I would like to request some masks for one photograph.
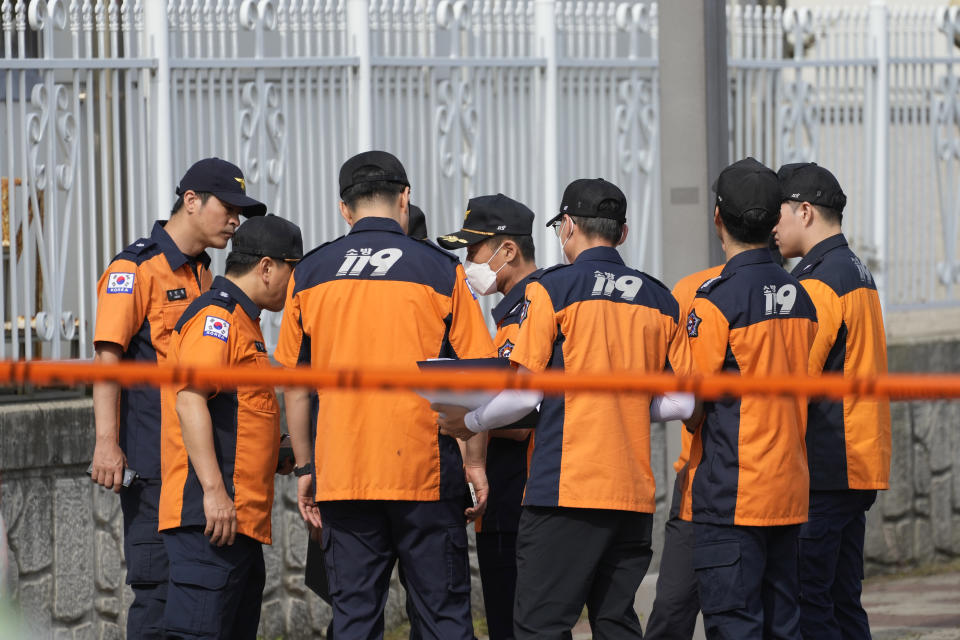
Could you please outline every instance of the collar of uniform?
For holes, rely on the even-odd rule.
[[[398,222],[390,218],[378,217],[367,217],[359,220],[352,227],[350,233],[369,231],[382,231],[393,232],[405,235],[402,228]]]
[[[773,259],[769,249],[765,247],[743,251],[732,258],[726,263],[722,273],[726,274],[740,267],[753,264],[772,263]]]
[[[222,276],[216,276],[211,285],[211,290],[215,290],[227,292],[233,299],[237,301],[249,317],[254,321],[258,321],[261,310],[246,294],[242,289],[233,282]]]
[[[601,261],[610,262],[622,265],[624,264],[622,257],[614,247],[606,246],[598,246],[582,251],[575,260],[574,264],[586,261]]]
[[[821,261],[826,254],[835,249],[848,246],[846,238],[842,233],[838,233],[823,240],[814,246],[792,271],[792,275],[798,276],[804,272],[810,270],[812,266]]]
[[[175,271],[192,259],[185,255],[174,242],[164,228],[166,221],[156,221],[151,233],[151,238],[162,251],[172,271]],[[209,270],[210,260],[209,255],[204,250],[194,259]]]
[[[491,311],[495,325],[499,325],[504,318],[521,300],[524,296],[526,285],[530,282],[530,278],[540,271],[535,271],[518,282],[513,287]]]

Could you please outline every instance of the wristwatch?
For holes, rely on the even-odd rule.
[[[295,477],[300,477],[311,474],[313,470],[313,463],[308,463],[302,466],[295,466],[293,469],[293,473]]]

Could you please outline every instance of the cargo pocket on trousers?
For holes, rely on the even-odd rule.
[[[127,538],[125,542],[126,558],[126,583],[134,587],[160,584],[168,582],[168,559],[166,550],[157,532],[157,522],[150,523],[140,523],[144,526],[132,526],[127,534]]]
[[[469,559],[467,549],[468,543],[466,530],[464,526],[453,526],[447,528],[446,556],[448,575],[448,590],[453,593],[469,593],[470,587]]]
[[[800,525],[797,540],[798,574],[800,580],[802,593],[806,590],[805,596],[809,596],[811,590],[826,594],[830,590],[836,565],[839,541],[839,532],[831,531],[831,523],[825,519],[815,517]]]
[[[181,564],[173,563],[170,568],[170,587],[168,591],[165,615],[166,628],[171,631],[184,631],[200,635],[217,632],[221,622],[225,588],[229,577],[229,572],[226,568],[210,564]]]
[[[740,543],[736,540],[695,546],[693,550],[693,568],[698,578],[699,594],[702,612],[707,614],[719,613],[742,608],[746,606],[742,576]]]

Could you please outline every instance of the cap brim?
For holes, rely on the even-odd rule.
[[[212,193],[221,201],[233,206],[240,208],[243,216],[250,217],[261,216],[267,214],[267,206],[264,204],[250,197],[243,194],[233,192],[223,193]]]
[[[461,230],[454,233],[437,238],[437,243],[442,247],[449,250],[453,250],[465,248],[493,237],[494,234],[486,234],[473,232],[464,230]]]
[[[564,212],[560,212],[552,218],[546,222],[546,227],[550,227],[553,224],[558,220],[561,219],[564,214]]]

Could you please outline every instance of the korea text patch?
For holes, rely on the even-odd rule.
[[[227,343],[228,340],[230,323],[216,316],[206,316],[203,336],[213,336]]]
[[[120,293],[133,293],[135,277],[133,273],[119,272],[109,274],[107,286],[107,293],[111,294]]]

